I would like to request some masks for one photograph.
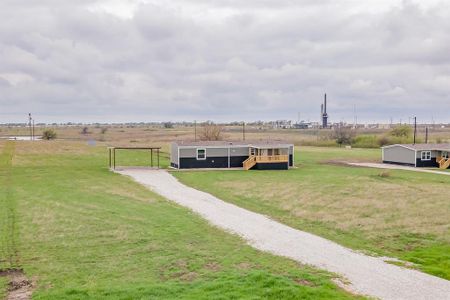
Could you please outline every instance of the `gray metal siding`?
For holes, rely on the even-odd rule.
[[[224,148],[210,148],[206,147],[206,156],[209,157],[228,157],[228,147]]]
[[[177,164],[178,166],[178,145],[175,143],[171,143],[171,161],[170,159],[171,164]]]
[[[249,156],[249,147],[231,147],[230,150],[230,156]]]
[[[228,157],[228,147],[202,147],[198,146],[200,147],[184,148],[180,148],[180,158],[196,158],[196,149],[206,149],[206,156],[209,157]],[[249,154],[249,148],[247,147],[231,147],[230,150],[230,156],[248,156]]]
[[[395,146],[393,147],[387,148],[383,148],[384,155],[383,160],[389,162],[395,162],[405,164],[410,164],[415,165],[416,160],[415,155],[415,150],[408,149],[400,146]]]
[[[194,148],[179,148],[180,158],[196,158],[196,151],[197,147],[196,147]],[[200,147],[198,147],[198,148],[202,148]]]

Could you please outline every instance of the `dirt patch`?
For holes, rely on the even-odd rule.
[[[294,282],[298,284],[298,285],[307,286],[316,286],[312,282],[305,279],[296,278],[295,280],[294,278]]]
[[[26,300],[31,299],[32,292],[34,287],[33,282],[26,277],[22,269],[9,269],[7,270],[0,270],[0,276],[9,278],[7,289],[7,293],[6,300]]]
[[[236,268],[237,268],[241,270],[248,270],[252,268],[252,264],[250,263],[244,262],[242,262],[238,264],[237,263]]]
[[[357,167],[359,166],[348,164],[351,163],[356,163],[361,161],[355,160],[348,160],[344,161],[336,160],[326,160],[324,161],[320,161],[319,164],[332,165],[336,166],[353,167]]]
[[[204,268],[208,270],[210,270],[216,272],[221,270],[222,269],[221,265],[215,262],[210,262],[206,264],[205,264]]]

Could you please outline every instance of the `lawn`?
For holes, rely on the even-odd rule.
[[[338,161],[379,161],[381,150],[369,149],[318,148],[303,147],[296,154],[295,161],[297,168],[286,171],[220,171],[172,172],[175,176],[188,185],[208,192],[222,199],[240,206],[269,216],[287,225],[325,237],[346,246],[372,254],[396,257],[415,264],[418,269],[450,280],[450,196],[450,177],[416,172],[352,167],[343,165]]]
[[[355,298],[332,284],[333,275],[297,263],[290,260],[254,250],[237,237],[209,225],[198,216],[185,209],[165,200],[127,178],[107,171],[107,153],[105,147],[92,147],[80,142],[55,141],[51,142],[0,142],[0,269],[21,268],[35,284],[33,298],[38,299],[229,299],[345,299]],[[124,154],[123,159],[130,163],[144,159],[140,154]],[[0,277],[0,297],[5,295],[7,278]]]

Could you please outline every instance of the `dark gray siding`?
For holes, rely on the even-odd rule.
[[[288,170],[289,168],[289,167],[288,163],[258,163],[251,169],[262,170]]]

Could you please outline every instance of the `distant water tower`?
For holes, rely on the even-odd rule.
[[[328,122],[327,105],[327,97],[325,93],[324,98],[324,102],[325,103],[321,104],[321,112],[322,124],[322,128],[328,128]]]

